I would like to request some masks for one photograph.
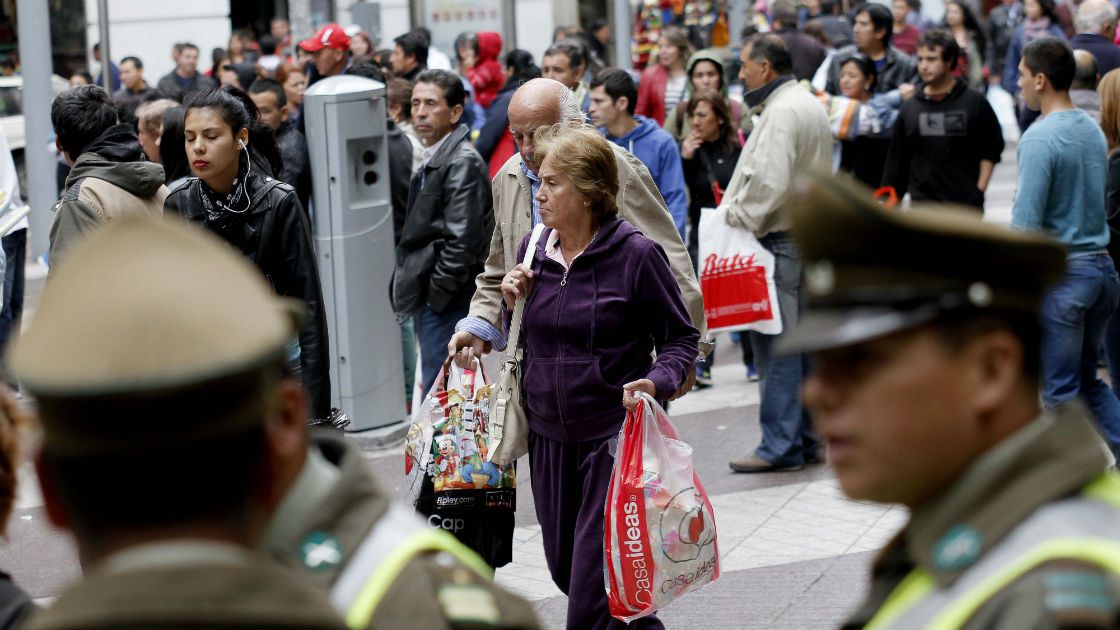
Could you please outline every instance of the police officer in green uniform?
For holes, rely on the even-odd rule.
[[[70,588],[28,624],[31,630],[135,628],[298,629],[342,630],[346,626],[322,593],[256,550],[270,514],[280,500],[269,475],[276,466],[271,426],[286,424],[296,408],[305,415],[304,390],[286,371],[286,344],[298,331],[296,308],[273,296],[263,276],[217,239],[193,227],[167,219],[133,216],[113,222],[77,245],[52,274],[31,325],[12,350],[10,367],[37,400],[44,440],[36,461],[46,509],[52,521],[74,533],[86,575],[82,582]]]
[[[280,456],[278,484],[287,494],[273,517],[264,541],[269,553],[329,592],[336,609],[345,616],[348,627],[358,630],[366,628],[438,630],[468,628],[532,629],[539,627],[531,604],[491,583],[492,571],[478,556],[442,529],[433,529],[416,516],[415,511],[395,503],[371,473],[361,451],[338,432],[319,430],[312,432],[311,441],[294,439]],[[304,426],[295,417],[291,435],[306,435]]]
[[[795,235],[807,264],[808,311],[781,350],[814,354],[815,366],[802,391],[843,491],[852,499],[905,505],[911,512],[910,522],[875,559],[870,594],[843,628],[882,629],[994,629],[1117,628],[1120,611],[1120,478],[1107,470],[1111,459],[1085,408],[1076,403],[1045,411],[1039,405],[1039,304],[1044,291],[1063,275],[1064,249],[1043,236],[1013,232],[949,207],[916,208],[905,212],[886,210],[871,202],[871,192],[845,179],[821,177],[801,185],[792,209]]]

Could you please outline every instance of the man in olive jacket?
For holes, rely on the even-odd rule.
[[[481,272],[489,250],[487,239],[493,229],[494,214],[491,190],[487,184],[488,167],[469,140],[470,130],[460,123],[465,101],[465,90],[458,76],[446,70],[428,70],[419,75],[412,94],[412,122],[425,147],[422,166],[412,175],[407,211],[397,247],[397,263],[391,289],[393,306],[399,324],[414,316],[416,333],[421,347],[423,388],[426,392],[433,383],[446,356],[444,344],[454,331],[455,324],[466,315],[474,290],[474,278]]]
[[[534,198],[538,187],[532,134],[535,129],[561,123],[581,125],[584,117],[568,88],[551,79],[534,79],[519,88],[512,98],[509,109],[510,125],[520,152],[510,158],[494,178],[492,183],[496,222],[484,271],[476,279],[474,297],[470,305],[470,315],[459,322],[448,346],[449,353],[463,353],[464,360],[491,351],[505,349],[506,341],[500,322],[501,304],[500,284],[503,276],[518,263],[517,252],[522,237],[540,220]],[[646,167],[634,156],[616,145],[612,145],[617,160],[619,183],[618,203],[619,215],[635,225],[648,237],[659,243],[666,252],[693,324],[701,333],[700,352],[705,357],[712,345],[705,342],[706,330],[703,301],[692,263],[663,200]],[[677,395],[682,395],[690,389],[696,376],[693,371],[689,380]]]

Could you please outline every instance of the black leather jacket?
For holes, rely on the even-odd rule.
[[[469,129],[461,124],[448,137],[429,162],[414,174],[410,183],[409,205],[397,249],[397,263],[392,283],[392,303],[399,322],[403,322],[425,304],[442,314],[449,305],[469,301],[475,292],[475,278],[482,270],[487,257],[494,226],[492,191],[487,166],[469,140]]]
[[[197,177],[192,177],[167,197],[166,208],[211,229],[244,254],[260,268],[278,295],[302,299],[307,306],[309,317],[299,336],[301,355],[301,379],[309,393],[311,418],[325,418],[329,414],[331,399],[327,327],[315,250],[307,217],[300,205],[293,188],[271,177],[259,174],[254,170],[247,178],[247,192],[251,202],[241,221],[226,229],[216,229],[207,223],[201,196],[201,183]]]

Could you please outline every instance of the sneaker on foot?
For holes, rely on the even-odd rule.
[[[787,466],[778,466],[771,463],[752,453],[752,454],[737,460],[733,460],[728,464],[732,470],[737,473],[790,472],[799,471],[803,469],[803,465],[799,464]]]
[[[710,368],[705,367],[701,365],[696,365],[696,383],[695,385],[697,389],[704,389],[712,386],[713,384]]]
[[[747,378],[749,382],[755,382],[759,381],[759,375],[753,364],[748,365],[746,370]]]

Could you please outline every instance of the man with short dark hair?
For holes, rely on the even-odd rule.
[[[254,81],[250,86],[249,95],[259,109],[262,121],[269,125],[275,132],[276,140],[283,159],[283,168],[280,176],[280,180],[294,187],[304,209],[308,211],[311,191],[311,172],[308,146],[304,136],[289,119],[289,109],[285,91],[280,83],[272,79],[265,78]]]
[[[143,76],[143,64],[141,60],[133,55],[122,59],[120,66],[120,75],[122,88],[113,94],[113,99],[117,105],[119,118],[121,122],[136,126],[135,109],[156,92],[146,82]]]
[[[777,0],[771,4],[772,22],[772,32],[782,37],[790,51],[793,62],[794,75],[799,80],[811,81],[814,75],[827,56],[827,51],[817,40],[799,31],[798,26],[798,8],[793,0]]]
[[[411,31],[394,39],[394,48],[390,56],[390,63],[395,76],[415,82],[420,74],[427,69],[428,42],[422,35]]]
[[[287,346],[298,330],[299,313],[273,293],[265,278],[244,258],[207,231],[191,228],[182,222],[133,215],[122,219],[75,247],[70,258],[53,271],[33,323],[13,347],[9,364],[25,388],[35,395],[43,437],[35,459],[45,510],[54,525],[68,529],[76,540],[85,575],[26,625],[41,630],[103,630],[126,628],[292,629],[341,630],[346,627],[327,596],[257,551],[269,517],[280,501],[276,481],[281,453],[292,448],[306,432],[306,393],[286,368]]]
[[[985,193],[995,165],[1000,160],[1004,145],[1001,129],[995,114],[984,95],[969,88],[964,78],[954,76],[961,50],[952,34],[945,30],[934,30],[923,33],[918,42],[918,56],[921,91],[903,103],[895,126],[883,177],[883,185],[893,187],[900,197],[908,192],[914,201],[946,201],[972,206],[982,213]]]
[[[454,333],[456,323],[467,315],[474,289],[474,278],[481,272],[489,250],[489,239],[494,227],[493,201],[486,164],[471,143],[469,128],[460,123],[466,96],[462,82],[456,74],[443,70],[428,70],[420,73],[413,88],[411,110],[413,124],[425,147],[422,165],[411,178],[408,207],[397,248],[397,264],[392,283],[392,303],[399,323],[413,316],[421,351],[422,390],[426,392],[432,385],[447,354],[446,342]]]
[[[129,125],[119,124],[115,107],[107,92],[96,86],[87,85],[71,89],[55,97],[51,107],[51,121],[56,134],[56,147],[71,167],[50,230],[50,262],[52,266],[60,260],[64,252],[89,231],[118,216],[134,213],[161,214],[168,191],[164,185],[164,168],[159,164],[146,161],[135,130]]]
[[[1066,276],[1042,301],[1042,399],[1048,409],[1080,398],[1088,405],[1114,454],[1120,453],[1120,402],[1097,375],[1097,360],[1105,330],[1120,300],[1120,282],[1107,248],[1110,239],[1105,198],[1109,148],[1101,129],[1088,114],[1075,108],[1068,95],[1076,70],[1073,52],[1066,42],[1048,36],[1026,44],[1018,68],[1020,75],[1018,85],[1028,108],[1041,112],[1040,118],[1024,132],[1017,147],[1018,181],[1011,222],[1014,229],[1045,232],[1067,247]]]
[[[311,37],[300,42],[299,47],[306,52],[311,54],[315,71],[309,79],[309,85],[313,84],[323,78],[344,74],[349,66],[349,53],[350,39],[340,25],[332,23],[323,26]]]
[[[1074,54],[1076,69],[1074,79],[1070,89],[1070,99],[1076,108],[1086,112],[1098,123],[1100,122],[1100,96],[1097,90],[1099,76],[1097,60],[1088,50],[1074,48]]]
[[[157,90],[166,97],[181,101],[186,95],[199,90],[210,90],[218,88],[217,81],[200,73],[197,68],[199,56],[199,48],[192,43],[183,42],[176,58],[176,69],[161,78],[157,85]]]
[[[258,40],[261,55],[257,60],[257,64],[264,68],[271,77],[279,65],[283,64],[283,59],[277,54],[277,43],[275,38],[268,34],[264,34]]]
[[[1018,233],[971,216],[921,204],[901,213],[875,204],[869,190],[846,179],[829,177],[802,185],[792,207],[794,233],[805,258],[809,295],[801,324],[788,335],[781,351],[814,353],[814,369],[805,382],[802,397],[827,448],[830,467],[841,490],[852,500],[904,506],[909,516],[906,525],[875,557],[864,601],[841,626],[843,630],[909,630],[939,628],[962,630],[1115,630],[1120,609],[1120,480],[1086,409],[1076,402],[1045,410],[1038,402],[1039,304],[1045,292],[1062,278],[1063,247],[1042,235]]]
[[[848,46],[852,43],[853,39],[852,27],[840,13],[842,3],[837,0],[818,0],[817,11],[813,12],[812,1],[806,3],[808,9],[806,23],[819,22],[833,48],[838,49]]]
[[[426,68],[431,69],[454,70],[451,60],[448,56],[432,44],[432,33],[427,27],[422,26],[414,28],[412,32],[421,36],[426,43],[428,52],[425,63]]]
[[[557,80],[573,91],[576,102],[585,113],[589,110],[591,103],[590,91],[583,79],[586,68],[586,61],[583,51],[583,47],[576,42],[569,40],[560,40],[549,47],[542,56],[541,69],[542,78]]]
[[[111,77],[111,89],[107,89],[108,92],[114,93],[120,89],[121,85],[120,68],[110,60],[106,61],[109,64]],[[103,64],[100,48],[100,43],[98,42],[92,46],[92,56],[94,60],[100,64]],[[104,87],[103,82],[104,77],[102,69],[99,67],[95,76],[95,85]]]
[[[854,44],[840,49],[833,55],[825,88],[829,94],[840,95],[840,65],[857,52],[867,55],[876,65],[877,79],[873,89],[878,95],[897,89],[904,89],[908,94],[912,89],[916,72],[914,61],[909,56],[890,45],[893,29],[893,15],[888,7],[870,1],[855,8],[853,30]]]
[[[736,166],[722,202],[729,228],[753,232],[763,247],[774,256],[774,277],[783,332],[797,324],[801,292],[801,259],[791,233],[788,202],[797,174],[831,169],[833,141],[827,116],[816,98],[798,84],[793,75],[791,55],[782,38],[768,33],[748,40],[740,53],[740,76],[746,87],[745,104],[760,115]],[[761,367],[762,396],[758,415],[762,433],[761,443],[753,452],[729,463],[734,472],[752,473],[802,470],[805,464],[820,461],[817,441],[811,432],[809,416],[802,409],[799,394],[806,365],[800,356],[772,356],[771,345],[782,337],[749,333],[756,360]]]
[[[686,237],[685,227],[688,221],[687,196],[679,150],[674,138],[651,119],[634,115],[637,99],[637,88],[629,74],[624,70],[613,68],[603,70],[592,80],[590,92],[591,105],[588,112],[593,123],[608,140],[632,153],[645,164],[663,197],[683,242]]]

